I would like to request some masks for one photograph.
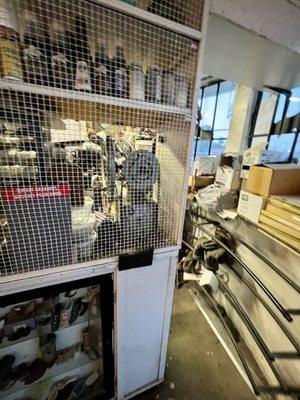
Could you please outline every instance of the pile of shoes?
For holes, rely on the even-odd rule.
[[[194,245],[194,249],[189,251],[185,257],[183,257],[178,266],[178,270],[182,270],[185,272],[199,274],[202,266],[210,271],[215,272],[219,269],[219,264],[225,263],[231,266],[232,262],[230,254],[220,245],[219,245],[215,240],[203,236],[196,241]],[[219,229],[216,230],[215,236],[218,240],[225,244],[229,248],[233,248],[234,244],[230,235]]]
[[[87,398],[91,398],[94,396],[104,394],[103,381],[103,377],[97,370],[90,375],[81,377],[79,376],[68,376],[53,384],[47,397],[47,400],[71,400]]]
[[[89,309],[90,316],[94,318],[99,315],[100,303],[99,293],[91,291],[86,296],[78,297],[73,300],[69,299],[65,302],[59,302],[58,295],[50,298],[44,298],[41,302],[34,301],[15,307],[7,313],[4,317],[0,318],[0,345],[4,339],[12,342],[28,336],[31,332],[41,327],[45,327],[49,325],[52,332],[65,328],[74,324],[85,315]]]
[[[100,347],[101,339],[97,335],[97,342],[92,339],[92,335],[91,328],[89,327],[83,331],[83,341],[75,343],[69,347],[57,350],[56,345],[57,336],[52,332],[40,337],[39,344],[40,356],[29,362],[23,362],[15,366],[16,356],[12,354],[6,355],[0,359],[0,391],[6,391],[17,382],[22,382],[26,385],[30,385],[42,378],[46,371],[58,365],[60,365],[73,359],[77,359],[83,354],[89,357],[90,360],[97,360],[100,356]]]

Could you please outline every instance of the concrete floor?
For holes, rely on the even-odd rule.
[[[175,291],[173,311],[171,325],[165,382],[159,386],[135,398],[135,400],[248,400],[254,400],[255,398],[237,370],[208,324],[185,287]]]

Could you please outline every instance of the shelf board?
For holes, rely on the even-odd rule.
[[[201,31],[173,21],[169,19],[165,18],[124,2],[119,0],[93,0],[95,3],[134,17],[145,21],[153,24],[160,27],[170,30],[195,40],[201,40],[202,36]]]
[[[85,324],[88,324],[88,322],[94,322],[100,318],[100,315],[89,317],[88,312],[89,314],[89,310],[87,310],[87,312],[81,317],[79,316],[74,324],[63,327],[60,328],[53,332],[51,331],[51,327],[50,324],[48,324],[44,326],[38,325],[38,327],[32,331],[30,333],[28,336],[20,338],[19,340],[12,341],[8,341],[7,338],[4,338],[0,346],[0,350],[2,350],[8,347],[12,347],[16,345],[17,344],[26,342],[30,340],[38,338],[43,335],[45,335],[51,332],[55,334],[62,331],[66,330],[72,327],[78,326],[78,327]]]
[[[56,381],[65,376],[70,376],[74,373],[82,370],[86,367],[92,365],[95,369],[100,366],[102,368],[103,361],[102,357],[94,361],[90,360],[86,354],[82,353],[80,357],[77,359],[74,358],[64,363],[59,365],[55,365],[51,368],[47,369],[44,375],[39,379],[30,385],[26,385],[20,381],[16,382],[15,384],[5,391],[0,392],[1,399],[7,398],[14,394],[17,394],[18,392],[22,392],[22,394],[28,389],[39,383],[50,379]]]
[[[102,105],[141,110],[157,112],[161,113],[174,114],[190,118],[191,112],[190,108],[183,108],[161,104],[151,103],[144,101],[135,100],[124,98],[120,98],[109,96],[99,95],[91,93],[87,93],[73,90],[61,89],[53,87],[32,84],[20,81],[16,81],[2,78],[0,81],[0,89],[5,90],[9,90],[26,94],[31,94],[43,96],[56,99],[80,101]]]

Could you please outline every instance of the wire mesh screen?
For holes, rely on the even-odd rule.
[[[177,243],[190,125],[191,105],[197,58],[198,44],[187,38],[87,1],[6,1],[0,0],[1,41],[0,54],[1,125],[0,140],[1,216],[1,274],[5,275],[99,259],[134,250],[163,247]]]
[[[203,7],[204,1],[198,0],[192,0],[187,1],[181,0],[125,0],[123,1],[129,4],[134,5],[142,9],[171,20],[185,25],[195,29],[201,30],[201,26]]]

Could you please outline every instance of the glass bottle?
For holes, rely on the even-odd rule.
[[[19,34],[17,27],[17,23],[14,17],[15,14],[11,8],[10,2],[6,0],[0,0],[0,73],[2,78],[7,78],[17,80],[23,80],[23,75],[20,51],[20,47]]]
[[[164,71],[163,78],[163,92],[162,96],[163,100],[163,103],[170,106],[173,106],[175,102],[175,78],[174,74],[169,71]]]
[[[153,66],[148,68],[147,75],[147,81],[146,90],[147,100],[148,102],[157,103],[161,103],[162,97],[162,72],[160,68],[156,66]]]
[[[90,92],[92,88],[91,83],[92,59],[90,49],[88,43],[88,39],[86,23],[84,18],[77,16],[75,20],[75,30],[76,34],[75,39],[75,43],[76,47],[75,54],[76,59],[75,64],[75,71],[74,86],[75,90]]]
[[[175,92],[175,105],[178,107],[182,108],[186,108],[187,107],[188,99],[188,81],[186,76],[180,75],[176,77]]]
[[[49,78],[49,71],[48,66],[49,62],[47,49],[49,45],[49,36],[46,34],[41,22],[35,14],[31,13],[27,13],[25,17],[26,23],[23,45],[23,57],[24,79],[26,81],[34,84],[47,85],[50,83]]]
[[[95,84],[94,85],[94,92],[98,94],[104,95],[108,95],[108,96],[112,95],[111,69],[111,60],[108,58],[106,45],[100,44],[97,49],[95,57],[94,80]]]
[[[71,89],[73,88],[72,59],[71,50],[70,45],[72,41],[72,34],[66,31],[62,23],[58,21],[52,21],[50,28],[50,36],[51,44],[50,48],[51,52],[51,75],[52,77],[51,84],[58,88]]]
[[[124,50],[122,46],[117,46],[115,56],[112,61],[112,76],[113,90],[113,94],[115,97],[126,98],[128,97],[128,74],[127,67],[124,54]]]
[[[134,100],[146,101],[145,100],[145,74],[143,70],[142,65],[138,63],[132,63],[130,69],[130,98]]]

